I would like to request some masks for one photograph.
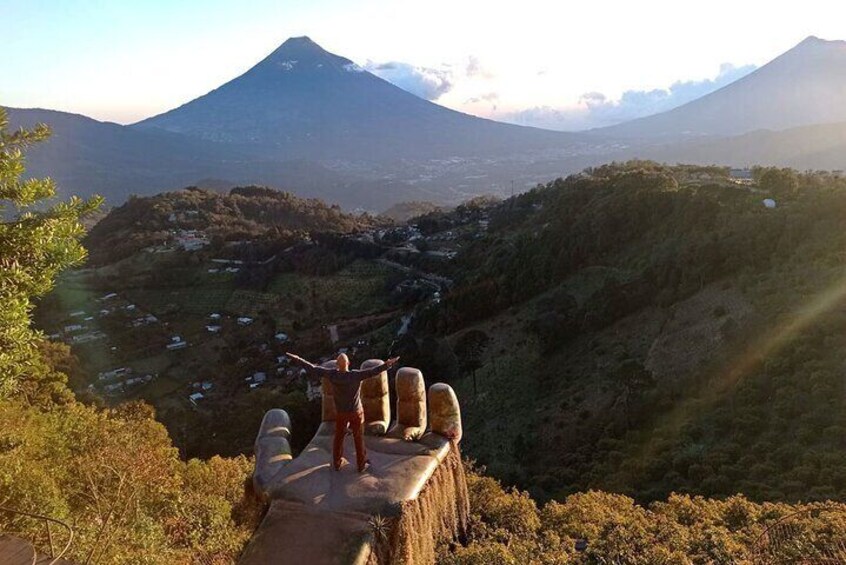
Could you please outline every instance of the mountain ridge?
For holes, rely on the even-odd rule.
[[[348,59],[328,52],[304,36],[288,40],[250,69],[208,93],[176,108],[132,125],[136,129],[162,129],[208,140],[254,144],[266,156],[290,158],[301,157],[324,159],[351,158],[374,160],[494,153],[564,145],[585,138],[580,134],[558,132],[501,123],[452,110],[420,98],[372,74]]]
[[[716,136],[736,135],[762,129],[781,130],[808,125],[846,121],[846,106],[839,102],[846,96],[846,41],[837,40],[831,41],[809,36],[800,43],[744,77],[709,94],[668,111],[592,131],[597,134],[628,138]]]
[[[507,194],[510,186],[526,189],[545,179],[565,175],[609,160],[641,157],[677,162],[718,163],[737,165],[768,164],[837,169],[845,169],[837,123],[846,120],[846,41],[828,41],[812,36],[749,75],[717,91],[671,111],[607,128],[574,133],[557,132],[501,123],[461,113],[424,100],[364,70],[349,59],[328,52],[306,36],[289,38],[250,69],[210,92],[169,111],[129,126],[51,110],[9,109],[12,126],[31,126],[40,120],[54,127],[54,137],[29,155],[29,174],[55,177],[64,194],[105,194],[111,204],[119,204],[131,194],[150,194],[196,184],[223,187],[253,184],[269,185],[354,208],[381,210],[400,201],[429,200],[451,205],[480,194]],[[824,120],[823,125],[790,123]]]

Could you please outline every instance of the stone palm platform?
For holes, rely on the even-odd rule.
[[[397,371],[397,421],[388,429],[390,414],[386,373],[364,381],[362,391],[367,433],[365,440],[371,467],[359,474],[352,463],[335,472],[331,467],[334,418],[330,384],[324,382],[324,420],[311,442],[296,459],[292,458],[289,443],[291,428],[288,416],[283,410],[271,410],[265,415],[256,442],[255,488],[269,503],[269,511],[240,560],[241,565],[383,563],[431,563],[437,541],[454,537],[464,529],[468,511],[466,487],[458,446],[461,436],[460,410],[453,390],[442,382],[431,386],[427,397],[421,372],[407,367]],[[352,436],[346,435],[345,457],[355,460]]]

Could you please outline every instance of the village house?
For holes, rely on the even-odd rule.
[[[250,376],[246,377],[245,380],[248,384],[251,390],[263,385],[267,381],[267,376],[265,372],[257,372]]]
[[[173,336],[170,343],[166,345],[166,349],[171,351],[183,349],[187,347],[187,343],[179,336]]]
[[[108,371],[102,372],[98,374],[98,380],[103,381],[110,380],[115,378],[121,376],[131,373],[131,368],[125,367],[120,367]]]
[[[93,341],[99,340],[107,337],[105,333],[97,331],[76,335],[71,338],[71,342],[75,344],[87,343]]]

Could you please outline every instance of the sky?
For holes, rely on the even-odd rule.
[[[558,129],[585,129],[671,108],[738,79],[813,34],[824,39],[846,39],[846,5],[828,0],[777,3],[752,0],[713,0],[709,3],[659,0],[586,2],[525,0],[514,1],[280,0],[0,0],[0,21],[4,21],[4,52],[0,60],[0,104],[13,107],[39,107],[79,113],[101,120],[128,124],[188,102],[246,71],[290,36],[308,35],[327,50],[350,59],[406,90],[454,109],[499,120]]]

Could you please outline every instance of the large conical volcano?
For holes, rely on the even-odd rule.
[[[690,135],[734,135],[762,129],[779,130],[801,126],[846,121],[846,41],[828,41],[809,36],[795,47],[748,75],[710,94],[669,111],[596,131],[617,136],[652,137]]]
[[[290,38],[267,57],[244,74],[209,93],[180,107],[136,124],[137,128],[156,128],[213,141],[255,144],[267,157],[320,159],[343,158],[361,159],[412,158],[457,155],[470,155],[530,149],[567,143],[572,135],[498,123],[456,112],[417,97],[368,72],[348,59],[327,52],[307,37]]]

